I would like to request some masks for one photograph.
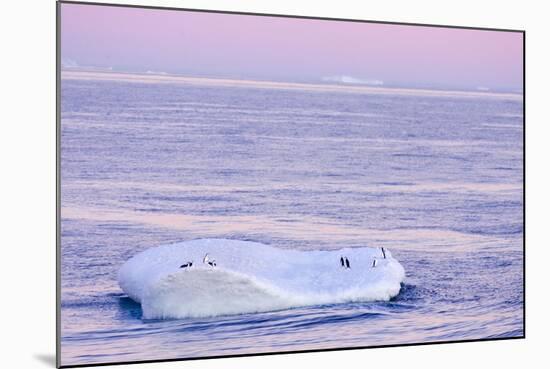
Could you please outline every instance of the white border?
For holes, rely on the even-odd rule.
[[[548,237],[549,181],[547,158],[549,142],[548,95],[549,78],[548,17],[543,4],[486,0],[449,2],[427,0],[372,2],[346,0],[332,1],[275,0],[257,1],[238,0],[140,1],[126,1],[131,4],[361,19],[498,28],[527,29],[527,210],[527,340],[504,341],[407,347],[367,350],[269,356],[135,365],[131,368],[258,368],[302,367],[331,368],[399,367],[408,368],[462,368],[467,367],[516,368],[548,361],[542,350],[548,346],[548,303],[546,261],[550,257]],[[3,346],[1,360],[4,367],[52,367],[55,342],[55,51],[55,3],[50,0],[11,1],[3,4],[0,26],[2,41],[2,76],[0,85],[3,93],[0,145],[2,165],[2,209],[3,229],[0,233],[3,252],[0,280],[2,284],[1,314],[3,321],[1,332]]]

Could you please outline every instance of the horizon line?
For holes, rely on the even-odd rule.
[[[337,82],[332,83],[322,77],[318,80],[313,81],[290,81],[236,77],[171,73],[160,71],[131,71],[115,70],[111,67],[66,67],[60,66],[61,78],[76,80],[106,80],[139,83],[171,83],[211,85],[217,85],[227,87],[241,87],[274,88],[290,90],[311,90],[319,92],[340,92],[374,94],[418,95],[433,96],[441,96],[499,98],[523,98],[524,90],[505,90],[501,91],[490,89],[480,86],[470,89],[461,89],[456,87],[442,88],[431,88],[419,86],[395,85],[387,85]],[[138,80],[129,76],[140,76]]]

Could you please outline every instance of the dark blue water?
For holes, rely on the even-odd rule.
[[[62,80],[61,157],[62,251],[61,284],[62,365],[71,364],[197,357],[235,354],[523,336],[523,109],[521,96],[479,94],[369,93],[346,91],[268,88],[264,85],[241,87],[201,83],[82,79],[75,72]],[[207,237],[252,240],[284,248],[310,249],[335,249],[352,246],[386,246],[404,266],[407,276],[400,294],[390,302],[360,303],[305,307],[274,312],[199,319],[156,321],[142,320],[141,307],[123,294],[116,282],[118,267],[137,252],[162,244]]]

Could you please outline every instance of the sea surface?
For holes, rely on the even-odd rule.
[[[523,104],[521,95],[357,88],[255,83],[223,83],[205,79],[177,79],[95,73],[63,72],[61,88],[61,361],[63,365],[196,357],[512,337],[523,336]],[[256,241],[277,247],[304,250],[329,250],[360,246],[387,247],[406,269],[406,278],[399,295],[388,302],[363,302],[303,307],[273,312],[175,320],[143,320],[141,307],[126,296],[116,283],[119,267],[135,254],[151,247],[200,238],[220,238]]]

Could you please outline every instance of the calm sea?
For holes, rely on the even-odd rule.
[[[520,95],[428,93],[386,89],[373,90],[293,87],[254,83],[244,85],[198,80],[173,83],[140,76],[117,78],[92,76],[83,78],[76,71],[62,79],[61,148],[61,287],[61,360],[63,365],[108,362],[201,357],[238,354],[523,336],[523,103]],[[169,320],[143,320],[140,306],[124,295],[117,285],[117,270],[126,260],[142,250],[159,245],[206,237],[257,241],[277,247],[310,250],[366,246],[385,246],[406,269],[406,279],[400,294],[390,302],[338,304],[297,308],[275,312],[195,319]]]

